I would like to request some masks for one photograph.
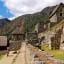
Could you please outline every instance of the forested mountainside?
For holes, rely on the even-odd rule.
[[[18,21],[14,20],[12,20],[12,21],[6,24],[5,23],[5,27],[4,25],[0,30],[0,35],[6,35],[10,37],[10,35],[15,29],[18,25],[21,27],[24,21],[22,19]]]
[[[41,22],[45,21],[44,22],[48,21],[49,17],[49,16],[51,12],[54,8],[56,6],[51,7],[48,7],[44,9],[40,12],[34,14],[30,14],[22,16],[26,22],[24,23],[25,31],[26,29],[26,24],[28,29],[27,30],[29,31],[33,31],[36,24],[40,22]],[[21,17],[20,16],[20,18],[21,18]]]

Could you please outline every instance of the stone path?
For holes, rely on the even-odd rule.
[[[12,63],[14,64],[26,64],[25,59],[25,48],[26,50],[25,46],[26,46],[24,42],[22,45],[22,48],[21,48],[18,56],[15,61],[15,62]]]
[[[12,53],[11,51],[9,57],[6,56],[6,55],[0,60],[0,64],[45,64],[43,63],[48,64],[64,64],[64,61],[63,63],[59,61],[58,62],[56,58],[55,60],[53,57],[50,57],[52,56],[47,53],[48,52],[42,51],[41,50],[29,44],[27,46],[25,42],[23,42],[21,47],[20,50],[19,49],[17,54],[12,54],[13,50]]]
[[[16,57],[16,54],[12,54],[12,52],[10,52],[10,56],[9,54],[8,58],[6,54],[0,61],[0,64],[12,64],[13,59]]]
[[[12,52],[10,52],[10,54],[7,58],[6,54],[0,61],[0,64],[26,64],[25,61],[25,48],[26,50],[25,45],[26,47],[25,43],[23,43],[21,48],[18,52],[17,54],[12,54]]]

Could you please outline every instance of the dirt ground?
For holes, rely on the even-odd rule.
[[[0,60],[0,64],[22,64],[20,63],[25,64],[26,64],[25,61],[25,43],[23,43],[21,48],[18,52],[17,54],[12,54],[13,52],[12,50],[7,58],[7,55],[6,55]]]

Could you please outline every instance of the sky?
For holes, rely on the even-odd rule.
[[[45,7],[52,6],[56,5],[62,2],[64,3],[64,0],[0,0],[0,18],[8,18],[12,20],[13,19],[19,16],[26,14],[30,14],[41,11],[41,10],[45,8]]]

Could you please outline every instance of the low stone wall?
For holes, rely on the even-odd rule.
[[[21,46],[21,42],[19,41],[10,41],[10,50],[13,51],[19,50]]]
[[[0,55],[4,55],[6,52],[6,50],[0,50]]]
[[[32,44],[33,46],[37,46],[36,45],[38,42],[38,40],[29,40],[28,43]]]

